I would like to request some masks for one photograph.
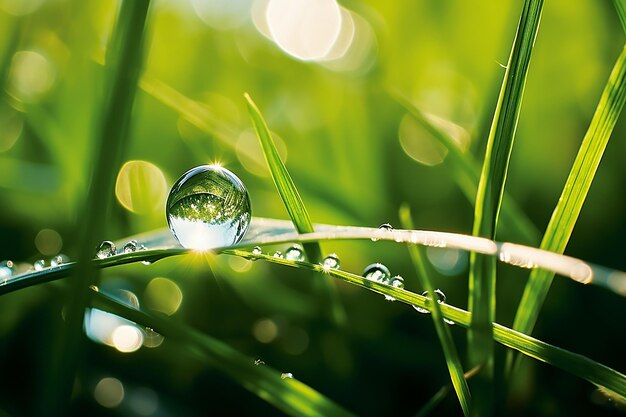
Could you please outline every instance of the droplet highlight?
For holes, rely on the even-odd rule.
[[[110,241],[103,241],[99,246],[96,253],[96,257],[100,259],[104,259],[108,257],[116,255],[116,247],[114,243]]]
[[[7,260],[0,262],[0,285],[4,284],[13,276],[14,270],[14,263],[10,260]]]
[[[285,253],[285,259],[293,261],[299,261],[301,262],[305,260],[305,258],[304,251],[302,247],[298,245],[294,245],[290,247],[289,247]]]
[[[386,231],[392,231],[393,229],[393,228],[390,223],[385,223],[379,226],[379,230]],[[375,242],[379,240],[377,237],[372,237],[371,240]]]
[[[122,251],[124,253],[130,253],[134,252],[138,250],[138,242],[135,240],[131,240],[125,244]]]
[[[247,189],[238,177],[230,171],[217,165],[202,165],[194,168],[186,172],[174,185],[170,191],[166,206],[167,221],[171,231],[182,246],[186,248],[202,250],[233,245],[241,240],[247,231],[251,218],[251,206]]]
[[[255,255],[261,255],[262,253],[262,248],[260,246],[256,246],[252,249],[251,253]]]
[[[70,258],[65,255],[61,254],[59,254],[51,259],[50,262],[50,266],[53,267],[57,267],[68,262]]]
[[[404,287],[404,279],[399,275],[397,275],[393,277],[388,279],[387,284],[395,288],[403,289]],[[385,295],[385,300],[390,301],[395,301],[395,298],[388,295]]]
[[[281,379],[291,379],[293,378],[293,374],[288,372],[286,373],[282,373],[281,375]]]
[[[41,259],[38,260],[36,260],[33,264],[33,269],[34,267],[35,271],[39,271],[43,270],[46,266],[46,264],[45,260]]]
[[[280,259],[284,258],[284,257],[281,251],[278,250],[274,252],[273,257],[276,258],[280,258]]]

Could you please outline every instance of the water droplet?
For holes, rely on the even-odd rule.
[[[175,183],[170,192],[167,202],[166,210],[168,224],[173,234],[183,247],[195,249],[208,249],[217,247],[233,245],[241,240],[248,228],[251,218],[251,208],[247,189],[238,177],[230,171],[217,165],[202,165],[188,171]]]
[[[45,260],[41,259],[38,260],[36,260],[33,264],[33,269],[34,267],[35,271],[39,271],[43,270],[46,266],[46,264]]]
[[[274,252],[273,257],[276,258],[282,258],[280,259],[284,258],[283,253],[282,255],[281,251],[278,250]]]
[[[113,256],[116,254],[116,247],[114,243],[110,241],[103,241],[99,246],[96,253],[96,257],[100,259],[103,259],[108,257]]]
[[[131,240],[125,244],[122,251],[124,253],[130,253],[134,252],[138,250],[138,242],[135,240]]]
[[[338,257],[335,253],[332,253],[325,257],[323,261],[322,266],[325,270],[335,269],[339,269],[340,267],[340,261]]]
[[[2,285],[6,283],[12,276],[14,272],[14,264],[11,260],[8,260],[0,262],[0,285]]]
[[[388,280],[387,284],[395,288],[403,289],[404,287],[404,280],[400,275],[396,275]],[[385,295],[385,299],[388,301],[395,301],[395,298],[391,297],[392,296]]]
[[[393,228],[389,223],[385,223],[379,226],[379,230],[386,231],[392,231],[393,229]],[[378,238],[374,237],[372,237],[371,240],[375,242],[379,240]]]
[[[293,378],[293,374],[288,372],[286,373],[282,373],[281,375],[281,379],[291,379]]]
[[[304,252],[301,246],[297,245],[292,245],[294,246],[289,247],[285,253],[285,259],[286,259],[294,261],[299,261],[301,262],[305,260]]]
[[[158,347],[162,344],[165,339],[165,337],[160,334],[149,327],[145,327],[143,333],[143,346],[150,348],[154,348]]]
[[[265,365],[265,362],[261,359],[257,359],[254,361],[254,365]]]
[[[445,304],[446,300],[446,297],[444,293],[439,289],[437,289],[434,291],[437,296],[437,302],[440,304]],[[420,313],[425,314],[430,314],[430,311],[421,307],[413,306],[414,309]],[[427,302],[431,300],[428,296],[428,291],[424,291],[421,295],[427,298]],[[448,324],[453,325],[454,323],[453,321],[446,318],[444,318],[444,322]]]
[[[260,246],[256,246],[252,249],[251,253],[255,255],[259,255],[262,254],[262,250]]]
[[[61,254],[59,254],[51,259],[50,262],[50,266],[52,267],[56,267],[68,262],[70,258],[65,255]]]
[[[369,265],[364,269],[363,273],[363,277],[369,280],[376,281],[381,283],[388,284],[388,281],[391,276],[389,269],[384,265],[380,263],[376,263]]]

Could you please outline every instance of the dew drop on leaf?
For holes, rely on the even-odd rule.
[[[388,231],[392,231],[393,229],[393,228],[389,223],[385,223],[379,226],[379,230]],[[375,242],[376,241],[378,241],[378,238],[374,237],[372,237],[371,240]]]
[[[262,254],[262,250],[260,246],[255,246],[252,250],[252,254],[257,255],[258,255]]]
[[[60,254],[51,259],[50,262],[50,266],[52,267],[56,267],[68,262],[70,260],[69,259],[66,255]]]
[[[124,253],[130,253],[134,252],[138,250],[138,242],[135,240],[131,240],[125,244],[122,251]]]
[[[282,373],[281,375],[281,379],[291,379],[293,378],[293,374],[288,372],[286,373]]]
[[[340,267],[340,261],[338,257],[335,253],[332,253],[325,257],[323,261],[322,266],[325,270],[335,269],[339,269]]]
[[[285,259],[293,261],[300,261],[300,262],[305,260],[304,252],[302,248],[298,245],[294,245],[290,247],[289,247],[285,253]]]
[[[279,251],[278,250],[274,252],[273,257],[276,258],[282,258],[280,259],[284,258],[283,254]]]
[[[388,284],[388,281],[391,276],[389,269],[384,265],[380,263],[369,264],[364,270],[363,273],[363,277],[370,280],[386,284]]]
[[[43,270],[46,266],[46,264],[45,260],[41,259],[38,260],[36,260],[33,264],[33,269],[34,267],[35,271],[39,271]]]
[[[116,254],[116,247],[114,243],[110,241],[103,241],[99,246],[96,253],[96,257],[100,259],[103,259],[108,257],[113,256]]]
[[[391,287],[403,289],[404,287],[404,279],[399,275],[397,275],[387,280],[388,285],[393,286]],[[392,297],[388,295],[384,295],[385,299],[388,301],[395,301],[395,298]]]
[[[215,165],[202,165],[194,168],[186,172],[173,186],[169,194],[166,206],[167,221],[171,231],[183,247],[200,250],[233,245],[241,240],[247,231],[251,218],[251,209],[249,197],[246,187],[234,173],[222,167]]]

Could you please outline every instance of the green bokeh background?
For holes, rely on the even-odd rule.
[[[238,175],[249,189],[254,216],[288,218],[264,165],[251,173],[243,166],[235,150],[242,133],[251,129],[242,93],[250,93],[285,146],[287,166],[315,223],[373,226],[388,222],[396,226],[399,205],[409,203],[418,228],[470,234],[474,210],[458,187],[458,178],[447,163],[427,167],[409,158],[399,143],[398,128],[406,112],[387,92],[399,89],[424,110],[462,126],[472,138],[467,151],[481,161],[496,101],[522,2],[400,1],[396,2],[346,1],[340,4],[365,20],[373,34],[361,66],[352,71],[338,71],[318,63],[295,60],[257,30],[249,18],[250,2],[238,1],[242,25],[224,31],[210,27],[198,17],[189,1],[153,1],[148,19],[143,77],[169,85],[212,116],[225,141],[197,127],[187,118],[142,89],[138,91],[124,160],[147,160],[162,169],[169,187],[188,168],[217,160]],[[330,321],[324,298],[311,291],[310,273],[257,262],[249,266],[223,256],[201,264],[185,258],[171,258],[151,266],[133,265],[105,270],[102,284],[135,292],[141,301],[149,280],[162,275],[178,283],[185,299],[175,318],[224,341],[240,351],[289,373],[361,416],[413,415],[449,378],[431,320],[404,305],[384,301],[380,296],[337,283],[349,326],[340,329]],[[63,238],[62,252],[75,258],[80,215],[93,166],[94,138],[105,93],[104,57],[119,1],[50,0],[22,17],[8,13],[20,0],[1,0],[0,5],[0,122],[0,259],[30,262],[40,258],[33,239],[42,228],[55,229]],[[547,1],[530,69],[506,189],[540,231],[546,226],[611,69],[626,40],[611,1]],[[181,347],[167,341],[160,347],[127,354],[87,341],[71,408],[76,415],[139,415],[127,400],[114,409],[103,408],[93,400],[94,385],[104,376],[121,379],[129,393],[143,386],[157,392],[159,405],[154,415],[281,415],[278,411],[216,371],[189,358]],[[40,379],[55,335],[49,322],[61,314],[60,284],[47,284],[3,296],[0,302],[0,367],[4,380],[0,394],[0,415],[29,415],[42,388]],[[534,335],[545,341],[585,355],[620,370],[626,370],[620,314],[624,301],[615,294],[556,278]],[[626,126],[622,117],[615,129],[566,253],[605,266],[626,271],[626,164]],[[589,384],[556,369],[527,361],[519,378],[520,392],[504,406],[508,415],[608,415],[619,412]],[[338,252],[344,270],[360,273],[367,264],[379,261],[404,278],[408,289],[421,292],[406,250],[401,244],[365,242],[322,243],[325,252]],[[14,56],[21,51],[36,51],[47,59],[54,81],[45,93],[26,98],[15,89]],[[111,241],[166,226],[164,207],[142,214],[131,213],[116,201],[110,215],[103,219]],[[503,266],[498,277],[498,322],[510,326],[528,272]],[[467,270],[451,276],[437,276],[435,285],[445,290],[450,304],[467,307]],[[266,344],[256,339],[252,330],[257,322],[270,319],[279,327],[277,338]],[[435,414],[461,414],[456,398],[450,394]],[[24,127],[12,147],[9,125],[8,120]],[[452,331],[463,354],[465,330]],[[501,233],[500,240],[520,242],[517,236]]]

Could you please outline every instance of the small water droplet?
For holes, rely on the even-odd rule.
[[[104,259],[108,257],[113,256],[116,254],[116,247],[114,243],[110,241],[103,241],[99,246],[96,253],[96,257],[100,259]]]
[[[261,359],[259,358],[254,361],[254,365],[265,365],[265,362]]]
[[[33,264],[33,269],[34,267],[35,271],[39,271],[43,270],[46,266],[46,264],[45,260],[41,259],[38,260],[36,260]]]
[[[393,229],[393,228],[389,223],[385,223],[379,226],[379,230],[388,231],[392,231]],[[374,237],[372,237],[371,240],[375,242],[379,240],[378,238]]]
[[[148,265],[150,265],[154,262],[152,261],[145,260],[140,262],[144,265],[150,266]]]
[[[51,259],[50,262],[50,266],[52,267],[56,267],[66,263],[69,261],[69,257],[65,255],[61,254],[59,254]]]
[[[305,257],[304,252],[301,246],[297,245],[292,245],[294,246],[289,247],[285,253],[285,259],[293,261],[299,261],[301,262],[305,260]]]
[[[165,337],[151,328],[149,327],[145,327],[143,333],[143,346],[150,348],[154,348],[158,347],[162,344],[165,339]]]
[[[388,285],[393,286],[391,287],[403,289],[404,287],[404,280],[400,275],[396,275],[388,280]],[[385,295],[385,299],[388,301],[395,301],[395,298],[391,297],[392,296]]]
[[[362,276],[369,280],[375,281],[387,284],[389,279],[391,276],[389,269],[384,265],[380,263],[369,264],[364,270]]]
[[[260,246],[256,246],[252,249],[251,253],[255,255],[258,255],[262,254],[262,248]]]
[[[4,285],[13,275],[14,271],[14,264],[11,260],[8,260],[0,262],[0,285]]]
[[[131,240],[125,244],[122,251],[124,253],[130,253],[134,252],[138,250],[138,242],[135,240]]]
[[[276,258],[280,258],[280,259],[284,258],[284,257],[281,251],[278,250],[274,252],[273,257]]]
[[[440,304],[445,304],[446,300],[446,297],[444,293],[439,289],[437,289],[434,291],[437,296],[437,302]],[[425,314],[430,314],[430,311],[421,307],[413,306],[414,309],[420,313]],[[426,297],[428,302],[431,300],[428,296],[428,291],[423,291],[422,296]],[[453,321],[446,318],[444,318],[444,322],[448,324],[453,325],[454,323]]]
[[[336,254],[332,253],[325,257],[323,261],[322,266],[325,270],[335,269],[339,269],[340,267],[340,260]]]
[[[293,374],[288,372],[286,373],[282,373],[281,375],[281,379],[291,379],[293,378]]]
[[[217,165],[204,165],[193,168],[185,173],[174,185],[169,194],[166,207],[167,220],[171,231],[183,247],[200,250],[232,245],[240,241],[247,230],[251,219],[251,210],[250,201],[247,189],[238,177],[230,171]]]

